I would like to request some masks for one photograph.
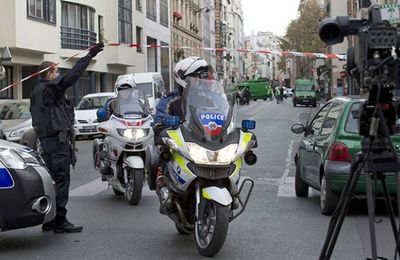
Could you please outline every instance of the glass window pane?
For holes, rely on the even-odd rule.
[[[49,20],[50,22],[54,22],[55,24],[56,20],[56,8],[55,4],[56,6],[55,0],[49,0]]]
[[[64,3],[62,3],[62,8],[61,25],[64,26],[68,26],[68,4]]]
[[[29,0],[28,5],[28,15],[31,16],[35,16],[35,0]]]
[[[42,18],[42,1],[40,0],[36,0],[36,12],[35,16],[39,18]]]

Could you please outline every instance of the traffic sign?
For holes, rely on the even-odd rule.
[[[2,54],[0,58],[0,64],[5,65],[12,65],[12,58],[9,48],[6,46],[4,49]]]

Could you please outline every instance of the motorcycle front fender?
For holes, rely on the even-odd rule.
[[[135,169],[144,169],[144,162],[142,158],[138,156],[129,156],[125,158],[123,162],[123,168],[127,167]]]
[[[208,200],[212,200],[222,205],[227,206],[231,204],[233,200],[232,201],[232,197],[229,191],[225,188],[221,188],[213,186],[209,186],[211,187],[203,188],[202,191],[202,197]]]

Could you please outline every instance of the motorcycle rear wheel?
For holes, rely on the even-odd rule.
[[[143,183],[144,169],[135,169],[127,167],[123,171],[127,171],[128,181],[126,184],[126,191],[125,193],[127,198],[130,205],[137,205],[139,202],[141,198],[142,194]]]
[[[195,222],[195,241],[196,247],[200,254],[204,256],[211,257],[217,254],[221,249],[224,243],[228,231],[230,210],[229,206],[224,206],[213,201],[208,201],[204,215],[202,219]]]

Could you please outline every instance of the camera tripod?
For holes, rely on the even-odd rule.
[[[373,112],[374,116],[371,121],[371,130],[369,136],[364,136],[361,144],[362,150],[354,158],[351,165],[351,171],[345,187],[340,197],[337,208],[334,212],[330,223],[325,241],[320,255],[319,260],[328,260],[331,256],[342,225],[360,176],[365,175],[368,211],[372,258],[366,258],[371,260],[386,259],[378,257],[376,244],[375,223],[375,213],[376,191],[373,183],[381,182],[384,198],[388,212],[392,229],[396,244],[396,249],[394,257],[400,256],[399,233],[396,223],[394,211],[387,187],[386,178],[389,173],[395,173],[396,177],[396,184],[398,208],[400,210],[400,177],[398,173],[400,172],[400,165],[398,157],[390,138],[390,134],[381,105],[376,105]]]

